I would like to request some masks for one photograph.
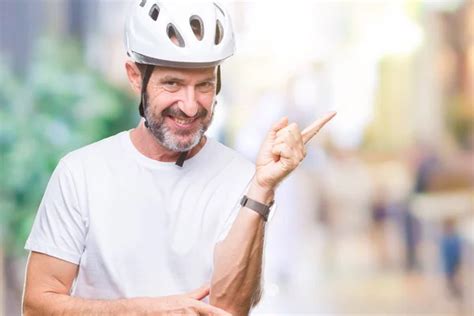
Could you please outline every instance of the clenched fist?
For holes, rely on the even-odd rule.
[[[301,132],[296,123],[288,124],[288,120],[285,116],[271,128],[264,141],[257,157],[255,179],[260,187],[270,190],[274,190],[281,181],[299,165],[306,155],[306,151],[305,144],[315,136],[322,127],[336,115],[336,112],[331,112],[322,118],[316,121],[306,128]]]

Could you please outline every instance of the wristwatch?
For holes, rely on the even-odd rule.
[[[245,195],[241,198],[240,204],[241,206],[249,208],[258,213],[263,217],[264,221],[267,221],[272,207],[274,203],[274,200],[269,203],[271,204],[267,205],[259,202],[252,199],[251,199]]]

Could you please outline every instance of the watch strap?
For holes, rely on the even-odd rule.
[[[267,222],[270,211],[271,206],[274,204],[274,200],[268,205],[259,202],[252,199],[251,199],[245,195],[244,195],[241,200],[240,202],[241,206],[249,208],[258,213],[262,216],[265,221]]]

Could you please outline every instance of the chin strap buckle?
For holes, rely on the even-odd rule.
[[[184,163],[184,162],[186,159],[188,152],[189,151],[184,151],[186,152],[182,152],[178,158],[175,164],[180,167],[182,167]]]

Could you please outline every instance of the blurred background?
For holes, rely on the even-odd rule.
[[[224,1],[232,15],[237,37],[237,54],[223,65],[223,86],[213,124],[208,134],[254,160],[259,146],[270,125],[284,115],[303,127],[328,111],[337,110],[339,115],[309,144],[307,160],[278,188],[276,213],[268,227],[265,261],[265,296],[254,314],[395,315],[474,315],[474,0],[452,0],[260,1]],[[125,54],[122,42],[122,33],[128,2],[99,0],[0,0],[0,239],[0,315],[19,315],[26,255],[23,247],[48,180],[59,159],[69,151],[135,126],[138,122],[137,97],[131,93],[124,71]]]

